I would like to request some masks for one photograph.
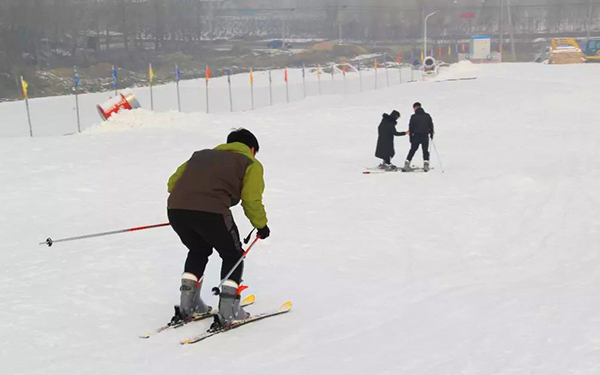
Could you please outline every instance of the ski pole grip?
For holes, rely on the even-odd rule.
[[[46,246],[51,247],[53,244],[53,240],[50,238],[46,238],[48,239],[44,242],[39,243],[39,245],[48,245]]]
[[[256,229],[257,228],[253,228],[252,230],[244,240],[244,244],[248,244],[252,235]]]

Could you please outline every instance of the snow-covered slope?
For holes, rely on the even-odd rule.
[[[0,138],[0,202],[0,369],[2,374],[235,374],[374,374],[555,375],[600,373],[600,140],[597,111],[600,66],[503,65],[478,67],[476,81],[420,82],[355,95],[322,97],[250,112],[206,114],[153,113],[143,110],[121,114],[109,123],[70,137]],[[179,346],[179,340],[208,328],[208,321],[142,341],[137,336],[168,321],[178,297],[179,278],[187,252],[169,227],[46,247],[36,245],[49,236],[57,238],[165,221],[166,181],[175,168],[196,150],[221,144],[231,128],[242,126],[256,132],[262,145],[259,159],[265,164],[267,188],[265,199],[273,237],[259,243],[247,261],[245,279],[258,302],[248,310],[257,314],[291,298],[295,306],[290,314],[245,327],[192,346]],[[434,152],[432,173],[362,175],[363,168],[379,163],[373,156],[380,114],[396,109],[403,113],[398,129],[405,129],[414,101],[421,101],[436,123],[436,144],[445,168],[444,174]],[[218,282],[219,257],[212,256],[203,296],[213,305],[217,303],[208,290]],[[407,138],[396,138],[396,162],[400,164],[408,150]],[[242,234],[251,229],[239,209],[234,210]],[[47,129],[61,128],[62,124],[47,120]]]

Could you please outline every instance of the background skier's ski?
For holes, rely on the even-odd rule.
[[[391,170],[385,170],[380,168],[374,167],[371,168],[366,168],[366,170],[362,172],[364,173],[362,174],[382,174],[389,173],[404,172],[402,168],[398,167],[397,169]],[[417,167],[413,166],[410,171],[406,171],[405,173],[416,172],[425,172],[423,168],[421,167]],[[435,169],[432,167],[430,167],[430,171]]]

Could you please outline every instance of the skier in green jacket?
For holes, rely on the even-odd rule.
[[[215,148],[195,152],[188,161],[179,167],[169,180],[168,217],[172,227],[189,250],[181,283],[181,299],[173,320],[177,321],[208,312],[210,308],[201,300],[200,293],[204,272],[209,258],[214,248],[222,259],[221,277],[224,278],[242,256],[242,247],[239,233],[229,208],[241,202],[246,216],[258,231],[258,238],[265,239],[271,234],[267,224],[266,212],[262,202],[262,196],[264,191],[263,166],[255,157],[259,150],[258,139],[247,129],[238,129],[229,134],[226,143]],[[234,321],[247,318],[249,314],[240,305],[241,284],[243,271],[243,261],[223,284],[220,294],[218,320],[221,325],[227,325]]]

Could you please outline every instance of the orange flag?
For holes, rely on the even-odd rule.
[[[252,84],[254,83],[253,70],[251,67],[250,71],[249,76],[250,74],[250,83]]]
[[[288,80],[288,69],[286,66],[284,74],[284,80],[287,84]]]
[[[344,76],[346,75],[346,67],[345,63],[342,67],[342,71]]]
[[[378,63],[377,59],[375,59],[374,68],[376,71],[378,68]]]
[[[211,74],[210,68],[207,66],[206,65],[205,74],[205,78],[207,82],[209,81]]]

